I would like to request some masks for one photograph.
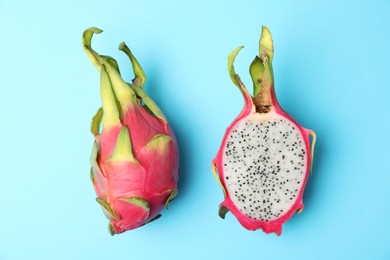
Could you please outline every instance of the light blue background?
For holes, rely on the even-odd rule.
[[[384,1],[239,1],[106,1],[22,1],[0,0],[0,89],[0,196],[1,200],[0,231],[0,259],[294,259],[390,259],[390,160],[389,156],[390,100],[390,1]],[[94,38],[93,46],[98,52],[116,57],[127,80],[133,78],[127,57],[116,49],[120,41],[125,41],[140,61],[148,77],[146,89],[167,116],[177,136],[180,145],[181,167],[180,194],[160,220],[136,230],[112,237],[107,232],[107,222],[98,205],[89,178],[89,159],[93,138],[89,131],[91,117],[100,105],[99,90],[99,75],[87,58],[81,47],[81,33],[90,26],[100,27],[105,32]],[[236,46],[245,45],[236,62],[236,69],[251,90],[248,67],[256,53],[262,24],[269,26],[273,35],[275,48],[274,65],[277,95],[283,108],[303,125],[316,131],[318,137],[313,172],[309,179],[304,198],[305,210],[284,225],[282,236],[246,231],[230,213],[224,221],[217,216],[218,204],[223,200],[223,194],[210,170],[210,163],[217,151],[226,127],[241,110],[243,103],[240,93],[230,81],[227,71],[227,56]]]

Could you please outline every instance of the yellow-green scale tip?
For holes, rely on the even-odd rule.
[[[274,51],[273,42],[271,34],[269,30],[266,26],[262,26],[262,30],[260,39],[259,44],[260,44],[259,49],[260,58],[261,56],[263,59],[263,52],[265,51],[270,62],[271,60],[272,62]]]

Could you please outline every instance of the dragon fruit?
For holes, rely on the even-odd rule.
[[[219,208],[219,215],[223,219],[229,210],[247,230],[253,230],[261,229],[266,233],[275,233],[280,236],[282,229],[282,225],[296,212],[300,213],[303,209],[302,197],[312,163],[314,147],[316,136],[313,131],[303,128],[280,107],[275,95],[272,62],[274,52],[272,38],[268,29],[263,26],[259,46],[259,56],[256,56],[251,65],[249,70],[253,81],[254,93],[253,97],[251,96],[235,71],[233,64],[238,53],[243,47],[236,48],[228,57],[228,68],[231,79],[241,92],[244,98],[245,104],[240,114],[227,129],[220,148],[212,164],[212,170],[222,188],[225,197]]]
[[[143,89],[146,78],[140,65],[129,49],[123,42],[118,48],[126,53],[132,64],[135,77],[131,84],[125,82],[121,77],[117,63],[112,57],[100,55],[91,48],[91,40],[94,34],[98,34],[103,31],[95,27],[85,30],[83,36],[83,47],[91,61],[100,72],[100,89],[102,105],[92,120],[91,131],[95,138],[91,158],[91,178],[97,197],[96,201],[101,205],[104,213],[109,220],[109,230],[112,236],[141,226],[161,216],[160,212],[177,195],[178,167],[178,147],[174,134],[165,117],[155,103],[146,94]]]

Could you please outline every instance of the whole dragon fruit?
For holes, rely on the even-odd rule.
[[[213,171],[223,190],[225,197],[224,201],[220,204],[219,214],[221,218],[230,210],[244,227],[249,230],[255,230],[260,228],[267,233],[281,234],[282,226],[295,212],[303,210],[302,196],[311,166],[316,136],[313,131],[303,128],[285,112],[281,109],[275,96],[273,70],[272,71],[273,43],[269,30],[263,26],[260,41],[259,53],[261,57],[256,56],[250,67],[250,74],[253,80],[254,92],[253,98],[249,93],[235,72],[233,64],[238,53],[243,47],[236,48],[228,57],[228,68],[231,79],[241,92],[245,101],[244,107],[239,115],[227,129],[218,153],[212,164]],[[312,144],[310,147],[310,134],[312,138]]]
[[[109,229],[112,235],[139,227],[159,217],[161,210],[177,195],[178,167],[178,146],[174,135],[166,119],[157,106],[146,94],[143,89],[146,78],[140,65],[127,46],[123,43],[118,47],[128,55],[132,64],[135,77],[132,84],[126,83],[121,77],[117,63],[112,57],[100,55],[91,48],[91,41],[93,34],[100,34],[102,30],[92,27],[83,32],[83,47],[91,61],[100,72],[100,89],[102,105],[92,120],[91,131],[95,138],[91,158],[91,179],[97,195],[97,202],[101,205],[106,217],[110,220]],[[102,131],[99,130],[102,123]]]

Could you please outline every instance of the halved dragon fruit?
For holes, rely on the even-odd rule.
[[[213,171],[223,190],[225,197],[224,201],[220,204],[219,214],[221,218],[230,210],[242,225],[249,230],[261,229],[266,233],[272,233],[281,234],[282,226],[295,212],[303,210],[302,196],[311,167],[316,136],[314,132],[302,127],[281,108],[275,96],[273,70],[272,71],[273,43],[269,30],[263,26],[260,41],[259,53],[250,66],[250,74],[253,80],[254,92],[253,97],[251,96],[235,71],[233,64],[238,53],[243,47],[236,48],[228,57],[228,68],[231,79],[241,92],[245,101],[244,107],[239,115],[227,129],[218,153],[212,164]],[[310,134],[313,138],[310,146]]]
[[[101,74],[100,81],[100,87],[102,106],[93,118],[91,126],[91,131],[95,138],[91,159],[91,179],[97,195],[97,201],[102,207],[104,213],[110,221],[109,230],[112,235],[139,227],[159,217],[161,210],[177,195],[178,167],[178,146],[173,132],[164,116],[157,106],[146,94],[143,89],[146,78],[141,66],[126,45],[122,43],[118,48],[127,54],[132,64],[135,78],[131,84],[125,82],[120,74],[117,62],[112,57],[100,55],[91,48],[91,40],[93,35],[103,31],[93,27],[83,32],[83,47],[92,62]],[[102,131],[99,130],[102,123]]]

